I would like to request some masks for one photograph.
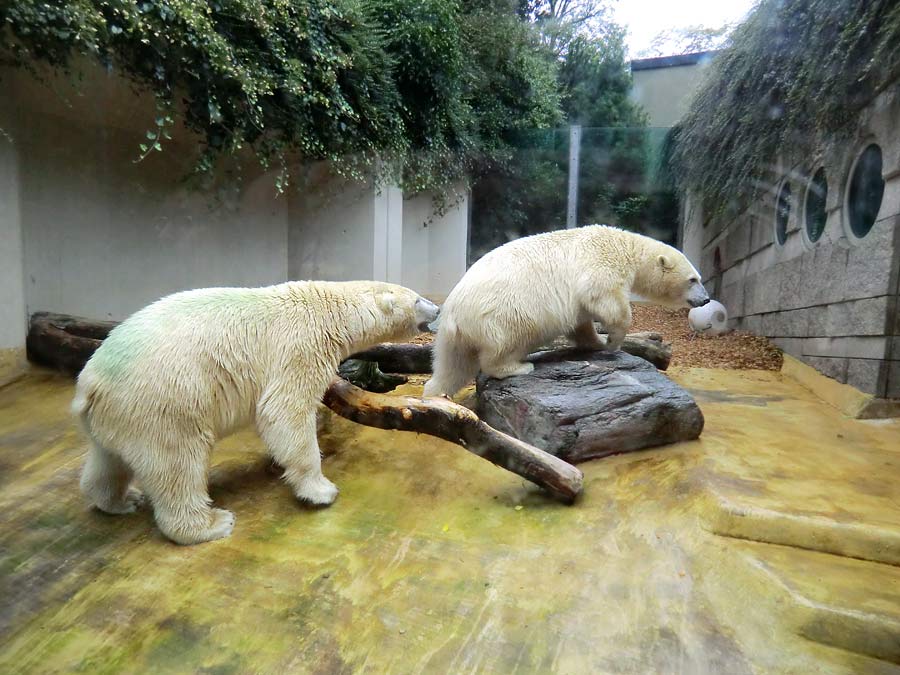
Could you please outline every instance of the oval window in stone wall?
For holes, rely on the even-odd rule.
[[[863,151],[854,163],[850,176],[846,201],[846,221],[851,239],[861,239],[867,235],[876,221],[880,208],[884,191],[884,182],[882,174],[882,150],[877,144],[870,144]]]
[[[785,181],[780,188],[776,202],[775,221],[775,230],[776,242],[780,245],[784,245],[787,239],[787,227],[790,214],[791,204],[791,187],[789,182]]]
[[[826,208],[828,186],[824,168],[820,168],[814,174],[807,188],[804,210],[805,229],[809,242],[814,244],[820,239],[824,231],[827,217]]]

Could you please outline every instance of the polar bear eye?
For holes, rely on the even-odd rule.
[[[691,277],[688,281],[689,281],[689,284],[694,284],[699,283],[699,279],[695,277]]]

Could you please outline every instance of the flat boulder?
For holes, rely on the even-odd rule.
[[[534,373],[499,380],[480,375],[477,381],[477,412],[484,421],[495,428],[573,463],[614,454],[698,438],[704,426],[703,415],[693,398],[644,359],[622,352],[612,353],[571,349],[560,349],[533,354],[527,359],[535,364]]]

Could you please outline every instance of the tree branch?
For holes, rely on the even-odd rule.
[[[354,422],[379,428],[428,434],[461,446],[470,452],[514,473],[543,488],[557,499],[570,503],[583,491],[583,475],[580,470],[555,456],[494,429],[482,421],[469,409],[443,398],[424,398],[379,394],[367,392],[340,378],[334,378],[323,398],[323,403],[334,412]]]

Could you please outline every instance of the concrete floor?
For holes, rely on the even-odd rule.
[[[337,504],[326,510],[301,509],[265,461],[259,439],[249,431],[229,439],[216,451],[211,479],[213,500],[237,514],[236,532],[226,540],[189,548],[173,546],[158,534],[147,509],[131,516],[109,517],[84,507],[76,486],[84,445],[67,412],[73,384],[62,376],[38,371],[0,393],[0,672],[415,673],[900,673],[900,602],[900,422],[850,420],[777,372],[689,370],[671,374],[694,393],[707,419],[701,440],[584,464],[585,496],[571,508],[547,500],[535,488],[452,445],[424,436],[364,428],[340,419],[329,420],[322,434],[325,472],[342,488]]]

